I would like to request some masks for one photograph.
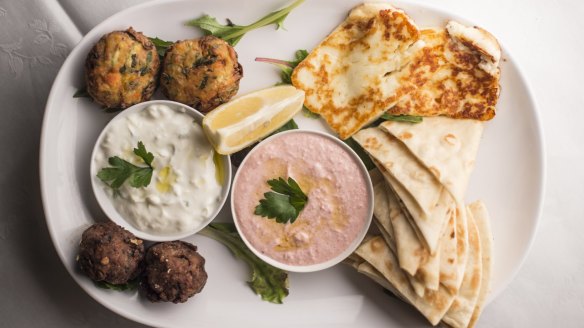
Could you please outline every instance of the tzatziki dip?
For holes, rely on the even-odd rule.
[[[314,132],[297,130],[277,135],[259,144],[248,156],[239,168],[232,190],[232,201],[236,224],[243,238],[259,253],[280,263],[293,266],[310,266],[333,260],[343,254],[351,247],[357,245],[364,236],[370,222],[372,209],[370,181],[365,170],[347,148],[330,137]],[[267,180],[281,178],[285,180],[290,177],[295,180],[308,198],[307,203],[294,222],[281,223],[255,214],[255,208],[270,189]]]
[[[158,235],[166,235],[192,231],[206,222],[222,203],[223,177],[221,156],[216,153],[204,134],[202,128],[183,106],[170,104],[153,104],[146,107],[115,118],[108,126],[94,152],[92,177],[101,185],[119,214],[138,230]],[[145,162],[133,152],[139,142],[143,143],[148,152],[152,153],[154,157],[152,164],[153,169],[151,181],[146,187],[133,187],[127,182],[114,190],[96,176],[98,171],[109,166],[108,158],[116,156],[137,166],[145,166]]]

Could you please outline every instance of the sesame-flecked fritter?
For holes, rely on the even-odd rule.
[[[160,61],[155,47],[149,39],[131,27],[125,31],[115,31],[105,35],[97,42],[88,54],[85,65],[85,75],[88,92],[95,102],[107,108],[118,108],[123,109],[133,105],[150,99],[155,91],[160,65]]]
[[[114,284],[124,284],[135,278],[141,273],[143,268],[142,261],[145,254],[145,250],[143,241],[135,236],[130,232],[112,222],[106,222],[104,223],[96,223],[83,232],[78,254],[77,261],[81,271],[91,279],[98,282],[102,281]]]
[[[226,42],[214,36],[206,36],[199,39],[179,41],[169,47],[164,58],[161,79],[161,90],[169,99],[189,105],[203,112],[207,112],[228,101],[236,94],[239,88],[239,82],[243,75],[242,66],[238,63],[237,54],[233,48]]]

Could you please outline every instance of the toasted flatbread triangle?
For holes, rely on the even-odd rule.
[[[368,128],[360,131],[353,136],[354,140],[361,145],[364,150],[379,163],[410,193],[417,204],[425,215],[429,215],[438,201],[443,187],[440,183],[426,167],[420,162],[416,158],[403,143],[388,133],[378,128]]]
[[[306,93],[305,106],[311,111],[321,115],[332,129],[337,132],[342,139],[348,138],[364,126],[375,120],[396,103],[400,95],[405,92],[399,84],[395,84],[395,75],[399,75],[400,71],[421,48],[424,44],[418,41],[419,31],[414,22],[401,10],[395,8],[385,2],[372,2],[360,5],[351,10],[346,20],[342,23],[315,48],[311,52],[295,69],[291,77],[292,84]]]
[[[492,246],[493,238],[490,226],[490,219],[485,205],[480,200],[469,205],[469,209],[472,214],[478,229],[480,240],[482,254],[482,272],[480,293],[468,327],[473,327],[476,323],[482,311],[486,301],[488,293],[490,292],[492,268],[493,264],[492,253]]]
[[[456,210],[453,210],[448,221],[448,223],[444,231],[440,241],[440,283],[448,290],[455,295],[459,287],[458,282],[458,278],[459,272],[458,267],[457,244]]]
[[[464,197],[470,176],[473,169],[483,130],[483,123],[475,120],[461,119],[454,119],[443,117],[427,117],[420,123],[416,124],[387,121],[381,124],[380,128],[386,131],[401,141],[419,161],[425,165],[429,170],[452,195],[458,203],[464,204]]]
[[[478,229],[471,213],[467,214],[469,249],[468,257],[465,269],[464,278],[461,286],[454,301],[442,320],[451,327],[459,328],[464,328],[468,326],[479,298],[481,288],[482,270],[482,259],[481,246]]]
[[[356,252],[358,255],[370,264],[384,276],[389,282],[406,300],[420,311],[428,320],[431,324],[436,325],[441,319],[450,307],[454,299],[454,295],[450,294],[445,288],[441,287],[436,291],[426,290],[424,297],[419,297],[414,291],[410,285],[405,273],[400,269],[396,258],[382,237],[375,237],[360,245]]]

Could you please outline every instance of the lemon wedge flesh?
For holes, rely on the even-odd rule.
[[[234,99],[216,108],[205,116],[202,126],[209,140],[213,145],[218,153],[225,155],[232,154],[265,137],[286,123],[302,109],[305,95],[304,91],[297,89],[293,86],[288,85],[273,87],[253,92]]]

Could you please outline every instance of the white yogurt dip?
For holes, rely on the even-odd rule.
[[[220,156],[216,153],[204,134],[200,125],[187,113],[185,108],[177,105],[154,104],[119,118],[109,124],[100,143],[95,151],[92,176],[102,185],[118,213],[138,230],[159,235],[179,233],[194,230],[209,218],[221,204],[223,174]],[[147,187],[139,188],[131,187],[127,180],[116,192],[95,176],[102,168],[109,167],[108,158],[117,156],[137,166],[146,166],[142,159],[134,154],[133,150],[141,140],[147,150],[155,156],[152,165],[154,169],[151,182]]]

